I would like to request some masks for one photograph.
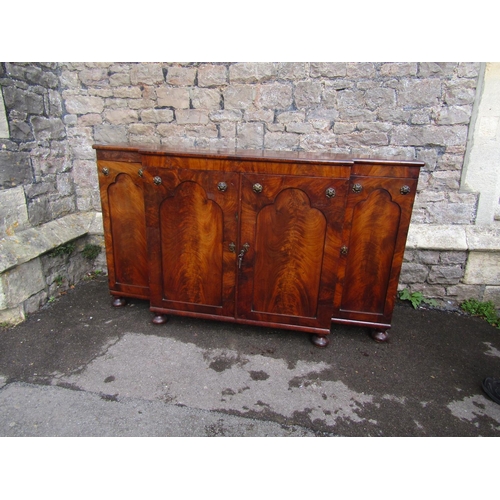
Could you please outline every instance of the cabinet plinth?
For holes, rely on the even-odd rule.
[[[308,332],[317,347],[326,347],[332,322],[369,327],[375,331],[374,337],[378,342],[384,340],[390,327],[406,240],[421,162],[386,160],[359,160],[330,154],[284,153],[261,151],[216,151],[155,149],[141,146],[95,145],[103,214],[110,293],[118,298],[134,297],[149,300],[156,323],[164,323],[168,314],[181,315]]]

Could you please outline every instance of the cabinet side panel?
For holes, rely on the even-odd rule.
[[[323,253],[327,225],[325,217],[319,210],[311,207],[307,194],[299,189],[286,189],[280,193],[273,205],[267,206],[260,211],[257,218],[255,253],[255,277],[253,296],[253,311],[305,317],[316,317],[318,303]]]
[[[351,234],[349,244],[349,257],[344,280],[346,284],[341,306],[341,310],[378,314],[383,314],[391,274],[393,254],[395,249],[401,214],[401,210],[398,204],[392,201],[389,192],[384,189],[378,189],[373,191],[367,199],[358,203],[354,209]]]
[[[168,198],[161,204],[160,215],[161,245],[163,285],[163,298],[170,301],[217,306],[222,306],[223,220],[222,209],[213,201],[208,199],[205,191],[199,184],[189,181],[180,184],[173,197]]]
[[[114,268],[114,275],[116,283],[144,287],[148,287],[148,267],[145,222],[145,215],[142,189],[136,185],[130,175],[122,173],[117,176],[116,181],[108,187],[108,199],[112,240],[113,244]]]

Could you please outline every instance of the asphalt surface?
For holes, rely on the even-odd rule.
[[[152,325],[148,302],[132,299],[125,308],[112,308],[105,276],[78,285],[15,328],[0,328],[0,436],[348,436],[500,436],[500,407],[481,392],[481,380],[487,376],[500,377],[500,331],[481,319],[450,312],[417,309],[400,302],[395,310],[389,343],[374,343],[364,328],[332,325],[331,344],[324,350],[311,345],[308,334],[178,317],[172,317],[166,325]]]

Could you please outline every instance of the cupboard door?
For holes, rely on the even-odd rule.
[[[149,168],[146,182],[146,200],[148,235],[151,269],[151,309],[158,312],[197,313],[220,316],[234,316],[235,256],[237,233],[238,174],[214,171],[200,171],[177,169]]]
[[[343,237],[343,249],[339,270],[339,282],[335,296],[335,308],[333,321],[340,318],[356,322],[379,323],[389,326],[395,301],[399,277],[417,184],[417,179],[399,178],[380,178],[354,177],[351,182],[346,209],[346,220]]]
[[[311,327],[329,333],[340,241],[347,180],[254,174],[246,174],[242,176],[241,200],[241,235],[239,243],[237,316],[241,319],[270,323],[296,325],[297,329]]]
[[[98,161],[98,174],[101,198],[109,284],[111,293],[145,299],[149,298],[148,261],[145,214],[143,195],[142,167],[140,163],[134,163],[114,161]]]

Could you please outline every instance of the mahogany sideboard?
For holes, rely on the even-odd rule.
[[[125,305],[127,297],[149,300],[155,323],[165,323],[170,314],[181,315],[308,332],[315,346],[327,347],[332,322],[368,327],[376,341],[386,341],[390,326],[420,168],[424,162],[352,158],[330,154],[236,150],[181,150],[129,145],[93,145],[96,150],[110,292],[115,306]]]

